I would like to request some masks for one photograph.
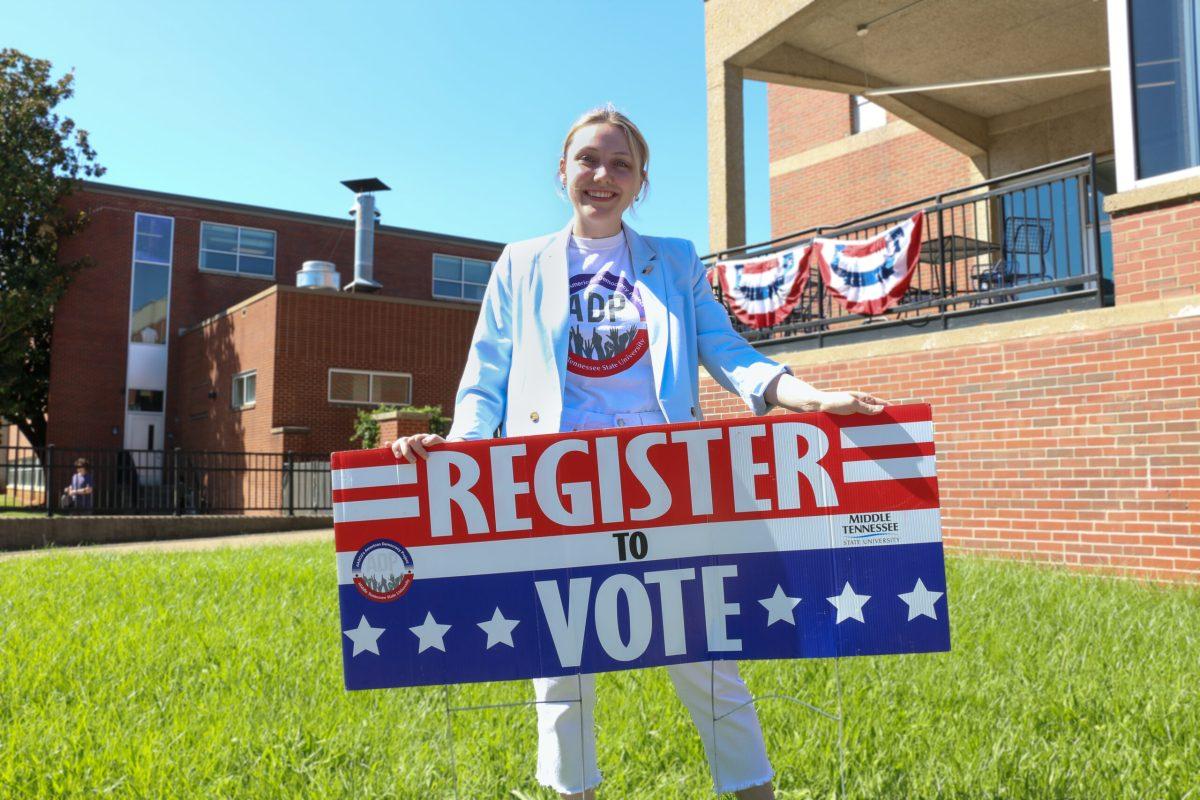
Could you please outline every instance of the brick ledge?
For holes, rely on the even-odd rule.
[[[1194,199],[1200,199],[1200,175],[1184,178],[1129,190],[1105,197],[1104,209],[1115,216],[1147,208],[1151,206],[1179,204]]]
[[[401,419],[410,420],[428,420],[432,417],[429,412],[406,410],[394,410],[390,411],[379,412],[372,415],[374,419],[381,422]]]
[[[1031,337],[1122,328],[1147,323],[1190,317],[1200,317],[1200,294],[1187,297],[1148,301],[1068,313],[1033,319],[1025,319],[903,337],[814,349],[771,352],[771,358],[790,365],[820,364],[897,355],[908,352],[922,352],[992,344]]]

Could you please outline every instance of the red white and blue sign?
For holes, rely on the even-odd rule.
[[[813,239],[804,261],[815,259],[823,278],[827,291],[851,314],[879,315],[900,302],[909,287],[918,263],[924,217],[924,212],[917,212],[914,216],[869,239],[861,241],[844,241],[821,238]]]
[[[950,645],[932,422],[928,405],[901,405],[872,416],[837,416],[815,413],[454,443],[432,449],[428,462],[398,462],[388,449],[333,453],[333,496],[344,671],[348,690],[521,679],[709,660],[803,658],[945,651]]]
[[[809,269],[805,246],[774,253],[769,256],[735,261],[719,262],[714,267],[723,297],[729,309],[739,321],[754,329],[773,326],[785,320],[792,312],[799,301],[808,278]]]

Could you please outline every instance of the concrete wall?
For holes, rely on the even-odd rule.
[[[1083,93],[990,120],[989,125],[990,140],[986,168],[989,176],[999,176],[1090,152],[1105,157],[1114,152],[1111,101],[1109,89],[1104,88]]]
[[[260,517],[207,515],[203,516],[111,516],[0,519],[0,550],[20,550],[124,542],[169,540],[218,536],[332,528],[332,516]]]

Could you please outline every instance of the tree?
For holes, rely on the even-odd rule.
[[[104,173],[89,145],[87,132],[56,112],[57,105],[73,96],[71,72],[53,80],[50,61],[33,58],[15,49],[0,49],[0,417],[15,423],[29,441],[39,447],[46,444],[49,365],[53,311],[75,273],[88,264],[87,258],[61,263],[58,257],[59,242],[83,229],[87,222],[86,213],[69,211],[62,201],[78,186],[79,176],[98,177]]]

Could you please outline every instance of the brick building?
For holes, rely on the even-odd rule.
[[[772,237],[824,235],[862,239],[880,219],[926,209],[931,258],[914,281],[933,299],[910,303],[884,318],[861,319],[825,304],[816,318],[746,335],[819,387],[871,389],[890,399],[933,403],[945,541],[954,548],[1164,578],[1200,580],[1200,115],[1195,110],[1200,71],[1195,49],[1181,46],[1200,9],[1195,0],[1159,2],[948,4],[847,0],[707,0],[706,19],[711,241],[718,254],[767,254],[780,244],[745,248],[741,81],[768,81]],[[744,414],[741,405],[705,378],[703,404],[710,418]],[[920,280],[940,270],[958,282]],[[1015,220],[1036,236],[1017,236]],[[986,79],[1027,76],[1005,84]]]
[[[85,182],[69,203],[90,213],[91,225],[63,245],[64,258],[90,256],[95,266],[80,272],[55,312],[48,420],[50,442],[61,448],[327,452],[348,447],[356,411],[383,402],[451,407],[483,288],[501,244],[378,224],[374,236],[374,279],[382,288],[371,294],[296,287],[296,273],[309,259],[335,263],[342,287],[352,282],[355,259],[355,221],[317,216]]]

